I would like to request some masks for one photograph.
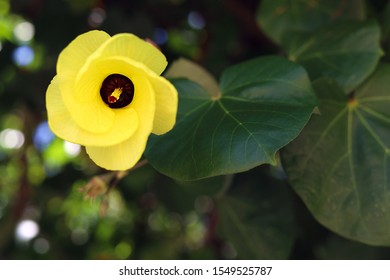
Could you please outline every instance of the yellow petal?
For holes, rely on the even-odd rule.
[[[108,34],[102,31],[94,30],[80,35],[69,44],[60,54],[57,63],[57,73],[61,75],[68,75],[75,76],[85,63],[90,55],[94,53],[104,42],[111,38]]]
[[[176,89],[169,81],[162,77],[156,76],[150,76],[150,80],[154,89],[156,101],[156,107],[154,120],[152,133],[159,135],[163,134],[167,132],[172,129],[176,121],[177,110],[178,104],[178,94]]]
[[[78,100],[75,96],[75,86],[72,80],[65,79],[63,75],[57,75],[58,83],[64,103],[72,118],[80,127],[92,133],[102,133],[106,132],[112,128],[115,118],[115,114],[102,100],[99,92],[92,89],[87,89],[84,93],[88,98],[84,100]],[[97,77],[90,76],[92,79],[96,79],[95,83],[100,83]]]
[[[85,84],[82,89],[85,98],[78,100],[76,94],[76,78],[88,60],[104,42],[111,38],[108,34],[102,31],[98,31],[94,30],[83,34],[79,36],[68,45],[61,53],[57,63],[58,85],[61,91],[63,100],[73,120],[82,128],[92,133],[104,133],[111,129],[114,121],[115,115],[100,99],[99,88],[102,81],[100,77],[95,73],[91,73],[90,78],[90,83]]]
[[[176,120],[178,101],[178,96],[176,88],[166,79],[157,75],[141,64],[132,60],[119,57],[113,57],[105,59],[97,59],[90,65],[91,71],[100,71],[103,78],[113,73],[117,73],[126,76],[132,80],[135,86],[135,91],[141,92],[144,90],[139,88],[146,84],[143,82],[137,84],[137,80],[141,77],[148,80],[152,85],[155,96],[155,103],[156,105],[153,119],[153,128],[152,133],[160,135],[165,133],[172,129]],[[134,99],[131,105],[134,109],[139,106],[137,104],[150,106],[149,107],[151,113],[150,101],[143,104],[143,101],[137,103],[137,100]],[[78,98],[83,98],[85,95],[83,90],[78,90],[76,94],[78,94]],[[149,116],[146,109],[139,110],[143,116]],[[80,85],[89,84],[86,80],[80,78]]]
[[[128,107],[133,108],[138,114],[140,120],[140,124],[144,125],[148,124],[151,132],[154,117],[155,107],[155,95],[153,87],[149,79],[150,75],[156,75],[143,65],[134,61],[120,57],[111,57],[113,58],[101,59],[96,60],[92,67],[101,72],[104,77],[114,73],[123,75],[129,78],[134,85],[134,96],[132,101]],[[117,110],[111,110],[115,112]]]
[[[116,110],[109,108],[102,100],[100,94],[100,88],[104,79],[111,74],[121,74],[131,79],[135,87],[135,97],[129,107],[134,108],[138,113],[148,117],[145,118],[153,123],[155,103],[138,101],[141,97],[146,96],[143,92],[146,86],[149,91],[153,92],[147,78],[152,75],[157,76],[153,72],[142,64],[122,57],[113,57],[104,59],[99,57],[96,57],[87,64],[79,74],[75,85],[72,85],[71,81],[62,78],[59,83],[63,98],[65,104],[75,122],[84,129],[94,133],[103,133],[108,131],[112,127],[115,117]],[[138,104],[141,106],[146,105],[148,109],[137,110]],[[142,94],[137,97],[137,91]]]
[[[79,73],[77,79],[75,79],[75,83],[74,90],[72,94],[72,98],[74,98],[80,102],[92,102],[96,99],[100,103],[105,104],[101,98],[100,93],[100,89],[105,78],[111,74],[115,74],[113,72],[109,74],[107,71],[101,71],[96,68],[95,64],[89,62]],[[112,71],[115,71],[113,68]]]
[[[152,108],[154,108],[154,98],[153,89],[146,79],[138,78],[140,79],[134,79],[134,84],[136,89],[133,101],[130,105],[139,112],[139,116],[140,122],[137,131],[127,140],[116,145],[105,147],[99,147],[87,146],[86,150],[91,159],[99,166],[108,170],[126,170],[132,168],[140,159],[146,147],[147,140],[152,130],[153,116]]]
[[[95,147],[87,146],[86,151],[92,160],[99,166],[108,170],[126,170],[131,168],[138,162],[142,155],[145,149],[149,133],[141,133],[141,131],[138,131],[129,139],[119,144],[113,146],[103,147]]]
[[[109,40],[99,49],[100,57],[103,58],[107,58],[117,56],[121,56],[132,60],[137,61],[143,64],[157,74],[160,75],[167,65],[167,62],[165,57],[156,47],[132,34],[117,34]]]
[[[74,122],[69,112],[63,102],[61,93],[57,81],[57,76],[53,78],[53,79],[47,90],[46,96],[46,100],[49,126],[54,133],[61,138],[71,142],[83,145],[103,146],[114,145],[128,139],[134,133],[138,126],[138,117],[134,109],[128,108],[117,109],[117,115],[116,113],[114,124],[108,132],[100,134],[92,133],[81,128]]]

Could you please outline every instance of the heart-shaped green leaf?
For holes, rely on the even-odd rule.
[[[146,153],[149,162],[159,171],[171,177],[180,179],[189,180],[244,171],[264,163],[275,163],[275,153],[297,136],[307,122],[310,116],[316,101],[307,75],[304,69],[298,65],[280,57],[264,57],[242,63],[226,70],[222,76],[220,86],[221,95],[217,96],[210,94],[197,84],[188,80],[181,79],[173,81],[179,93],[179,109],[177,123],[172,131],[160,137],[151,137]]]
[[[365,5],[363,0],[330,0],[322,1],[312,0],[302,1],[280,0],[262,0],[257,13],[257,20],[261,27],[269,37],[286,49],[290,49],[293,44],[303,37],[309,37],[315,30],[326,26],[337,21],[352,20],[361,20],[365,18]]]
[[[335,83],[328,80],[321,80],[314,84],[320,100],[321,116],[313,115],[312,119],[297,139],[285,148],[282,154],[283,164],[294,189],[302,199],[316,219],[321,223],[337,233],[348,238],[375,245],[390,245],[390,111],[390,65],[382,64],[376,71],[369,80],[356,90],[354,97],[349,99]]]
[[[286,185],[277,180],[262,175],[258,169],[254,169],[253,171],[241,174],[235,177],[233,186],[228,193],[217,199],[218,219],[218,227],[221,238],[231,243],[237,252],[238,259],[287,259],[290,253],[296,233],[292,208],[292,201],[291,192]]]
[[[372,73],[376,67],[381,56],[383,54],[380,45],[380,28],[376,22],[371,21],[366,23],[344,23],[331,26],[321,30],[300,45],[300,47],[289,53],[291,59],[304,66],[307,70],[312,80],[322,77],[327,77],[336,80],[347,93],[349,93]]]

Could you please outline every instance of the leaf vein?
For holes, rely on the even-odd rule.
[[[212,102],[207,110],[205,110],[205,111],[199,119],[199,120],[196,125],[193,132],[191,139],[191,157],[195,170],[196,173],[198,173],[198,169],[196,160],[194,155],[195,155],[194,149],[195,143],[195,136],[199,128],[200,124],[205,116],[210,110],[213,106],[212,107],[213,103]]]
[[[373,110],[368,107],[361,104],[360,105],[359,107],[369,114],[378,119],[384,121],[388,123],[390,123],[390,118],[388,118],[385,116],[381,114],[380,114]]]
[[[306,170],[307,165],[309,161],[313,155],[314,152],[323,139],[337,123],[341,118],[347,111],[347,110],[346,106],[344,109],[339,112],[329,124],[326,128],[320,135],[316,142],[313,146],[312,148],[307,155],[306,159],[303,164],[303,170]]]
[[[350,168],[352,186],[354,191],[354,195],[356,200],[357,207],[362,221],[362,226],[366,229],[364,230],[368,231],[368,228],[365,220],[361,205],[356,178],[353,161],[352,143],[353,139],[353,111],[355,110],[349,109],[348,112],[348,125],[347,142],[347,146],[349,157],[348,156],[349,162],[349,170]]]
[[[241,127],[248,133],[250,137],[252,137],[259,147],[263,150],[264,154],[266,154],[269,158],[270,156],[266,151],[263,146],[262,143],[257,140],[257,139],[249,129],[239,120],[232,115],[227,108],[226,109],[222,103],[223,102],[218,101],[219,106],[220,106],[225,113],[227,115],[235,122]],[[231,150],[230,151],[231,153]]]

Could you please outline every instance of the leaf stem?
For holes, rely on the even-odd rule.
[[[130,172],[138,169],[148,164],[149,163],[147,159],[142,159],[144,160],[139,161],[134,167],[128,170],[114,172],[114,176],[113,177],[109,182],[108,187],[108,191],[112,188],[116,186],[119,182],[122,179],[127,176]]]
[[[218,193],[216,194],[216,198],[218,199],[222,197],[230,188],[231,187],[234,180],[234,175],[236,174],[230,174],[226,175],[223,182],[222,187]]]

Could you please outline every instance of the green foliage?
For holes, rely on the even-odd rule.
[[[312,80],[322,77],[328,77],[336,80],[346,93],[349,93],[373,72],[377,64],[382,53],[379,42],[380,40],[380,31],[379,27],[375,22],[359,23],[348,23],[350,22],[330,26],[320,30],[308,39],[300,43],[299,47],[289,52],[290,58],[304,66],[307,69]]]
[[[157,137],[151,141],[146,157],[156,169],[169,176],[186,180],[234,173],[248,170],[258,165],[266,163],[275,164],[275,153],[282,147],[296,137],[308,120],[315,105],[315,100],[308,77],[303,68],[280,57],[264,57],[239,64],[225,70],[221,78],[219,95],[215,96],[207,92],[198,85],[188,80],[178,80],[174,83],[179,91],[180,101],[178,119],[176,126],[172,131],[161,137]]]
[[[285,259],[289,256],[293,243],[296,234],[295,229],[291,194],[288,190],[286,185],[279,181],[267,176],[262,176],[259,169],[256,169],[251,172],[252,177],[237,177],[230,191],[219,196],[217,200],[217,204],[219,212],[221,235],[228,239],[235,247],[241,259]],[[228,176],[229,181],[234,179]]]
[[[299,46],[298,41],[303,38],[307,38],[316,33],[318,29],[336,22],[342,22],[348,20],[364,20],[366,13],[364,0],[348,0],[344,1],[336,0],[321,1],[315,0],[300,1],[280,0],[263,0],[258,10],[257,17],[259,24],[272,39],[277,43],[289,49],[291,48],[292,44]]]
[[[315,88],[320,100],[321,116],[315,116],[299,137],[285,149],[283,155],[284,165],[294,190],[299,194],[315,217],[323,224],[342,235],[352,239],[375,245],[390,245],[389,230],[389,195],[388,191],[389,181],[390,130],[388,128],[390,121],[389,109],[390,65],[384,64],[379,66],[376,72],[361,86],[357,89],[352,97],[348,99],[336,83],[326,80],[321,80],[314,83]]]
[[[382,53],[380,43],[380,28],[374,21],[358,22],[345,22],[351,15],[347,13],[341,13],[342,22],[330,23],[333,19],[313,21],[295,12],[293,6],[286,11],[289,19],[294,18],[300,22],[314,27],[309,30],[302,30],[295,38],[283,37],[277,38],[293,60],[303,65],[307,70],[312,80],[316,80],[314,86],[320,101],[320,115],[314,116],[299,137],[283,150],[283,163],[290,183],[317,220],[330,229],[348,238],[375,245],[389,245],[387,219],[388,194],[386,190],[389,186],[387,162],[388,161],[389,117],[386,111],[389,89],[390,87],[388,65],[377,65]],[[272,25],[284,24],[287,16],[280,15],[264,22],[265,32],[272,32]],[[348,6],[354,1],[328,1],[326,5],[337,4],[339,8]],[[260,14],[272,4],[265,0],[260,10]],[[272,1],[276,13],[278,5],[285,5],[284,1]],[[300,2],[308,8],[310,4],[315,2]],[[339,10],[331,8],[332,15]],[[318,7],[325,5],[323,1]]]
[[[389,200],[390,102],[390,4],[379,0],[327,0],[195,1],[191,0],[129,1],[44,1],[38,6],[34,1],[0,0],[0,259],[235,259],[388,259],[390,255]],[[47,128],[45,108],[45,92],[55,70],[58,53],[76,36],[94,27],[112,33],[129,32],[155,41],[167,57],[170,67],[164,74],[179,91],[179,112],[174,130],[162,136],[151,136],[144,157],[136,168],[127,172],[107,172],[96,167],[81,148],[55,137]],[[19,227],[26,221],[38,227],[38,233],[25,240]]]

